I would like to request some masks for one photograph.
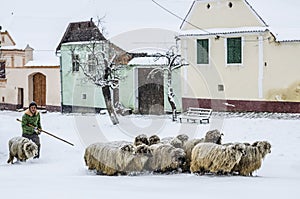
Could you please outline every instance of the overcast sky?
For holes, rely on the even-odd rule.
[[[11,35],[16,42],[18,46],[22,47],[28,43],[36,49],[41,49],[46,50],[51,49],[55,49],[70,22],[81,21],[86,21],[93,17],[94,19],[105,16],[105,26],[108,34],[107,37],[111,37],[130,30],[149,27],[163,27],[167,29],[179,29],[181,21],[162,9],[150,0],[61,0],[49,0],[45,1],[37,0],[12,0],[1,5],[0,20],[0,25],[2,25],[2,31],[8,30]],[[155,0],[181,16],[185,16],[193,0]]]
[[[67,27],[70,22],[83,21],[89,20],[92,16],[94,18],[105,16],[105,26],[108,33],[107,37],[113,37],[124,32],[136,29],[154,27],[174,30],[178,30],[181,24],[180,20],[164,10],[150,0],[42,0],[12,0],[4,2],[6,4],[1,3],[0,22],[3,31],[7,29],[19,47],[24,48],[28,43],[36,50],[55,50]],[[275,26],[283,26],[291,28],[300,27],[300,14],[299,16],[300,0],[247,0],[264,20],[267,24]],[[193,0],[155,0],[160,4],[176,14],[184,18],[192,4]]]

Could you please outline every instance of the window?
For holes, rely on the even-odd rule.
[[[237,37],[239,38],[227,38],[227,64],[241,64],[242,62],[242,41],[241,37]]]
[[[197,64],[208,64],[209,62],[209,40],[207,39],[198,39],[197,42]]]
[[[220,84],[218,86],[218,91],[224,91],[224,85]]]
[[[96,59],[95,55],[91,54],[89,54],[88,57],[88,72],[90,73],[94,73],[96,70],[96,62],[97,64]]]
[[[5,71],[5,62],[0,62],[0,78],[6,79],[4,78],[6,78]]]
[[[72,71],[75,72],[79,71],[79,55],[77,54],[73,54],[72,57]]]

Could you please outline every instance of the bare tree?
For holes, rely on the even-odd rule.
[[[157,57],[156,58],[156,60],[163,58],[167,59],[167,64],[155,68],[149,73],[148,78],[153,78],[156,73],[161,72],[165,72],[164,74],[168,75],[167,76],[168,99],[168,101],[172,109],[172,120],[176,122],[177,117],[177,113],[175,99],[174,100],[175,94],[172,85],[172,75],[173,71],[174,71],[185,65],[186,65],[181,57],[182,56],[178,54],[178,47],[176,46],[172,46],[165,54],[159,53],[157,53],[151,56]]]

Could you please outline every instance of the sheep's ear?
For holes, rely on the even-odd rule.
[[[233,145],[229,145],[228,148],[235,150],[236,149],[236,145],[232,144]],[[225,146],[223,150],[226,150],[226,148]]]
[[[253,143],[252,146],[255,147],[258,145],[259,141],[257,141]]]

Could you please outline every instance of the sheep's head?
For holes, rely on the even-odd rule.
[[[176,148],[182,148],[183,144],[181,140],[180,140],[176,137],[174,138],[170,141],[170,144]]]
[[[149,137],[149,146],[151,146],[151,145],[160,143],[160,139],[157,135],[153,135]]]
[[[148,156],[152,156],[152,151],[151,151],[149,146],[144,144],[140,144],[142,145],[137,146],[136,152],[138,153],[136,154],[142,154]]]
[[[184,149],[175,148],[177,149],[173,149],[171,153],[172,157],[172,168],[181,168],[184,164],[185,166],[186,160],[186,155],[184,151],[182,150]]]
[[[187,141],[188,141],[189,138],[188,135],[184,134],[180,134],[176,136],[179,140],[183,143]]]
[[[203,142],[209,142],[219,144],[221,144],[223,133],[221,133],[216,129],[214,130],[208,131],[205,136],[205,141]]]
[[[127,144],[123,146],[119,149],[122,151],[127,152],[134,154],[136,153],[136,147],[134,145],[130,144]]]
[[[28,141],[30,142],[25,143],[24,146],[23,146],[26,157],[29,158],[36,156],[38,153],[38,147],[35,143],[30,140]]]
[[[235,150],[240,152],[243,156],[246,155],[246,145],[242,143],[235,143],[231,145],[231,148]]]
[[[149,141],[148,140],[147,135],[143,134],[139,134],[141,135],[136,136],[134,141],[134,145],[137,146],[143,144],[149,145]]]
[[[252,144],[253,147],[257,147],[259,151],[262,155],[263,159],[264,158],[266,154],[271,153],[271,144],[269,142],[265,141],[257,141]]]

